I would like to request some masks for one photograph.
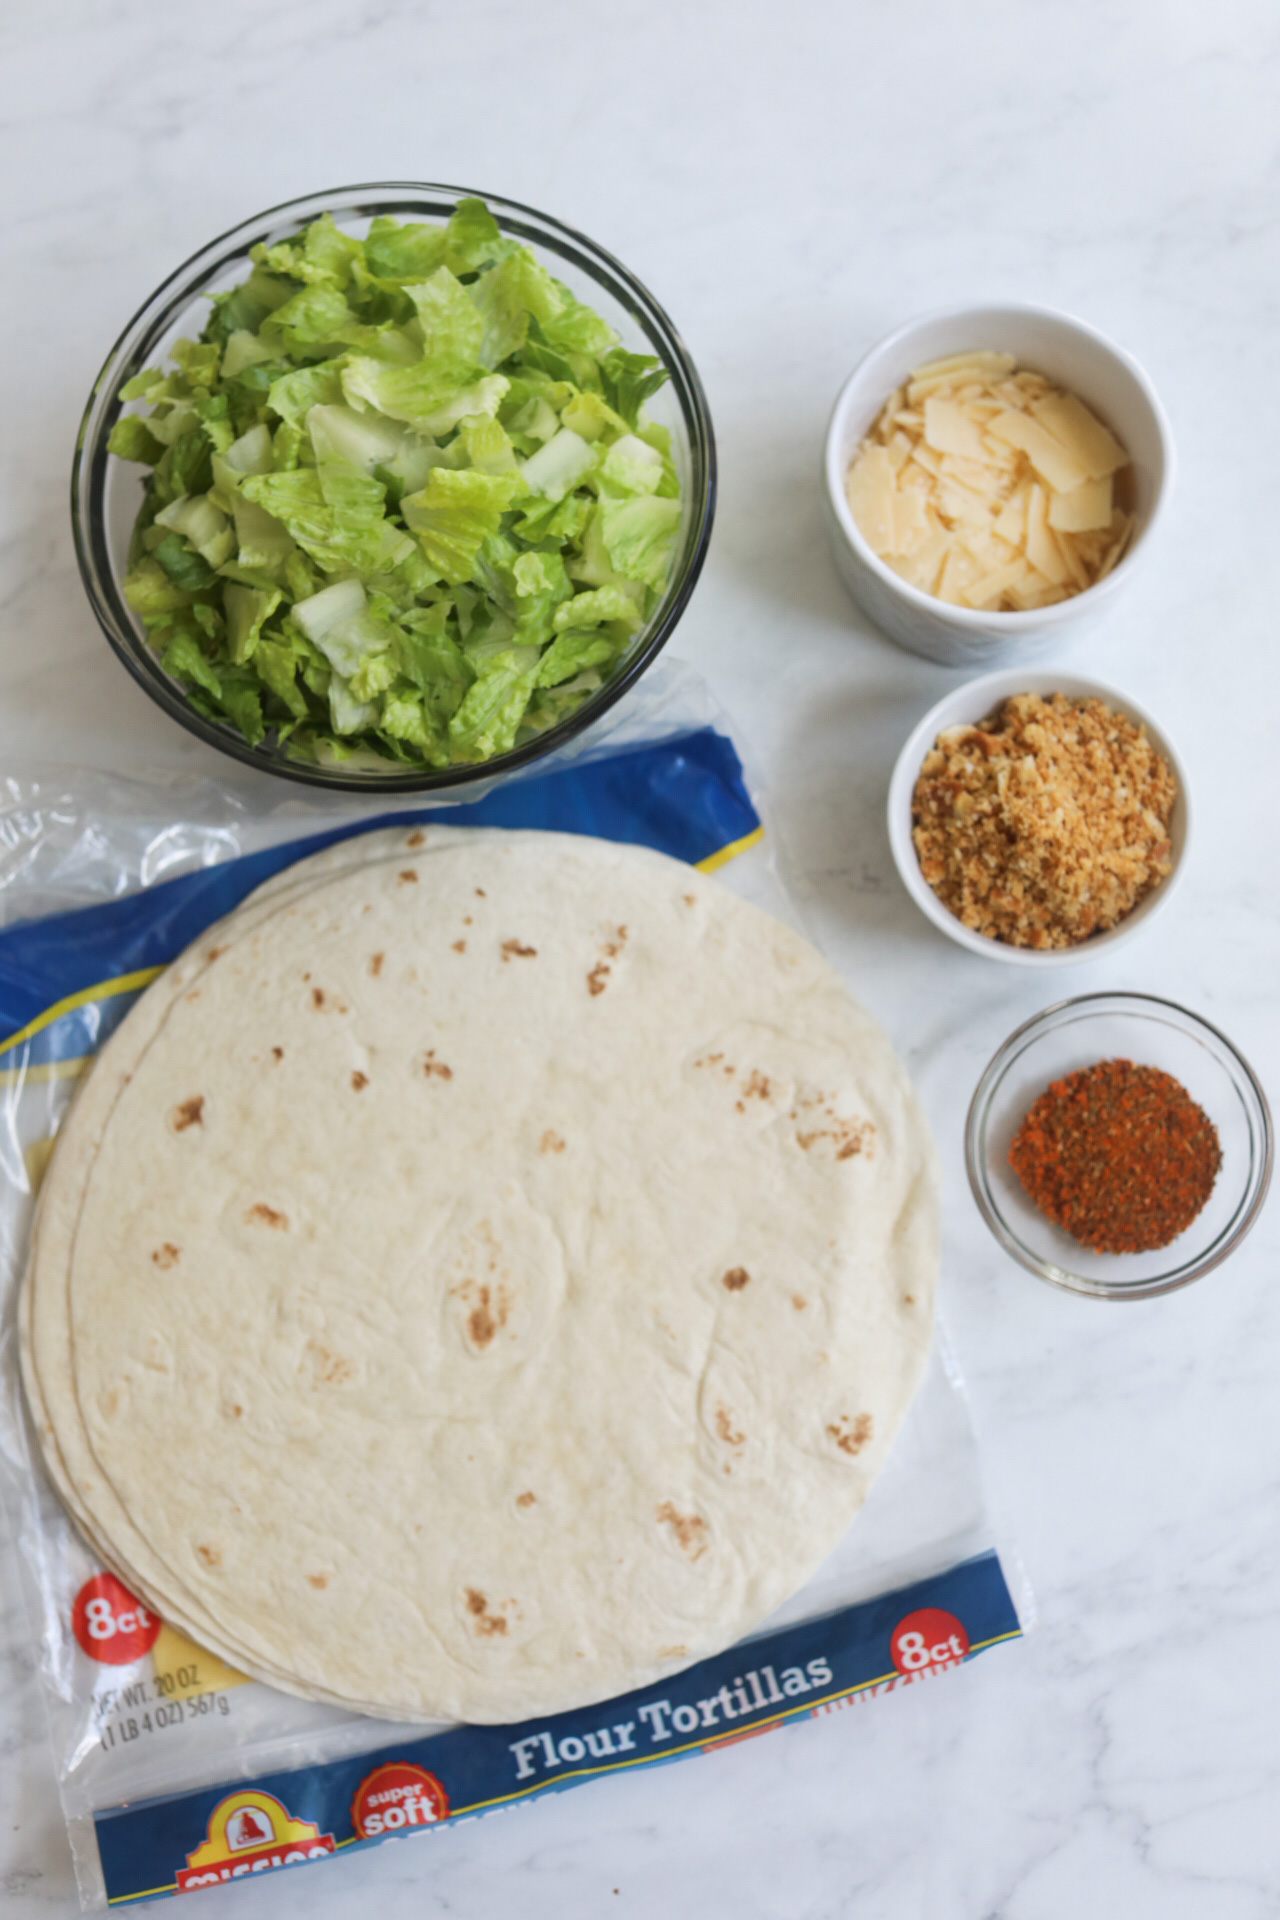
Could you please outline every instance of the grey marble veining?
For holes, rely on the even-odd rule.
[[[0,383],[0,734],[5,768],[37,758],[217,775],[216,759],[164,720],[118,666],[94,626],[75,575],[66,510],[67,472],[81,406],[107,346],[158,280],[206,238],[269,202],[339,181],[402,177],[463,181],[548,208],[631,264],[673,314],[705,378],[719,436],[723,494],[710,561],[676,644],[709,677],[757,759],[791,880],[816,934],[901,1047],[929,1105],[945,1169],[947,1314],[968,1376],[994,1504],[1039,1596],[1038,1630],[940,1682],[680,1766],[616,1779],[434,1836],[203,1897],[209,1915],[564,1916],[732,1914],[748,1920],[1077,1920],[1259,1920],[1280,1911],[1280,1331],[1274,1207],[1233,1263],[1188,1293],[1126,1309],[1055,1295],[1007,1262],[986,1236],[964,1186],[959,1133],[973,1080],[1007,1030],[1060,990],[962,953],[925,925],[895,879],[882,817],[897,745],[951,677],[879,640],[842,595],[824,546],[817,493],[820,438],[835,390],[865,346],[912,311],[986,297],[1037,300],[1078,311],[1140,356],[1171,412],[1182,468],[1169,529],[1114,625],[1072,651],[1072,666],[1134,688],[1183,746],[1200,815],[1187,883],[1147,940],[1071,976],[1069,990],[1131,985],[1182,1000],[1227,1028],[1274,1091],[1277,1075],[1277,450],[1280,446],[1280,15],[1266,0],[976,1],[966,9],[883,0],[518,6],[229,0],[216,8],[53,0],[0,13]],[[0,1553],[0,1912],[9,1920],[48,1920],[78,1911],[12,1553]]]

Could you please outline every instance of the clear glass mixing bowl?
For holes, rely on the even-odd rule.
[[[536,738],[481,763],[439,769],[324,765],[292,759],[271,738],[252,748],[232,725],[209,720],[192,708],[181,685],[165,673],[122,593],[131,530],[140,504],[139,468],[107,453],[107,436],[122,410],[117,393],[135,373],[165,361],[175,338],[199,335],[208,314],[204,296],[228,289],[246,276],[250,247],[283,241],[327,211],[343,230],[363,235],[374,216],[444,221],[473,190],[441,185],[389,182],[332,189],[267,209],[211,242],[168,277],[127,325],[99,373],[82,421],[72,473],[71,503],[76,554],[90,603],[112,647],[148,695],[191,733],[245,764],[311,785],[366,792],[428,791],[489,779],[546,755],[592,724],[632,686],[665,645],[687,605],[705,558],[716,501],[716,457],[710,414],[695,366],[665,311],[627,268],[594,243],[546,214],[490,194],[481,194],[503,232],[530,245],[575,294],[609,321],[627,349],[657,354],[667,368],[670,380],[648,404],[648,416],[668,428],[681,488],[682,513],[669,578],[661,601],[612,678],[568,717]]]

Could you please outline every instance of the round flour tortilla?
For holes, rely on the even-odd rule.
[[[230,917],[208,929],[155,983],[100,1051],[59,1135],[56,1152],[38,1196],[18,1314],[19,1347],[23,1381],[47,1470],[78,1526],[96,1552],[125,1580],[129,1590],[231,1666],[253,1667],[257,1675],[286,1690],[363,1712],[375,1709],[316,1687],[301,1687],[293,1675],[276,1671],[260,1649],[235,1644],[134,1528],[85,1437],[74,1389],[68,1309],[68,1266],[87,1173],[114,1102],[175,1001],[195,986],[206,966],[266,917],[333,873],[459,843],[478,845],[491,831],[434,826],[380,831],[342,842],[296,863],[255,890]]]
[[[24,1307],[24,1373],[54,1476],[105,1557],[142,1579],[150,1603],[246,1670],[292,1689],[395,1716],[501,1721],[557,1711],[644,1684],[736,1640],[807,1579],[861,1505],[914,1389],[929,1345],[937,1241],[933,1158],[912,1092],[884,1037],[806,942],[687,867],[654,854],[573,836],[433,833],[413,851],[385,835],[346,845],[327,871],[297,869],[247,904],[145,995],[100,1060],[53,1156]]]

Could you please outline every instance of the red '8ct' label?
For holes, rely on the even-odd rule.
[[[353,1799],[351,1811],[352,1824],[359,1839],[373,1838],[448,1819],[449,1802],[443,1785],[435,1775],[412,1763],[392,1762],[379,1767],[362,1781]]]
[[[897,1672],[907,1674],[951,1664],[965,1657],[970,1649],[966,1630],[958,1618],[948,1611],[936,1608],[923,1608],[908,1614],[896,1626],[891,1636],[891,1655]]]
[[[130,1664],[142,1658],[154,1645],[161,1628],[161,1620],[136,1600],[113,1574],[101,1571],[85,1582],[76,1596],[72,1610],[72,1627],[76,1640],[84,1652],[97,1662],[116,1665]]]

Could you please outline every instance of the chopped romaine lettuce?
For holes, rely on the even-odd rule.
[[[287,241],[255,248],[246,281],[217,297],[202,339],[175,343],[171,367],[137,374],[119,396],[145,409],[116,420],[108,450],[150,468],[123,590],[166,668],[201,713],[236,726],[252,745],[272,734],[293,754],[332,762],[440,767],[486,760],[558,723],[605,683],[662,597],[680,520],[678,486],[665,431],[644,419],[643,402],[667,377],[658,360],[622,350],[611,327],[499,227],[482,201],[464,199],[444,227],[375,219],[362,241],[340,231],[326,215]]]

